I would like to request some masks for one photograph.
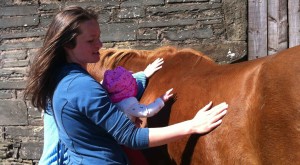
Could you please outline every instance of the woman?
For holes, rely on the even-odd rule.
[[[57,14],[50,25],[45,37],[44,43],[41,49],[31,67],[28,81],[28,85],[25,91],[25,97],[30,95],[33,106],[42,109],[50,105],[53,110],[53,114],[58,128],[60,141],[68,148],[67,152],[70,164],[128,164],[127,158],[119,144],[138,149],[163,145],[188,135],[196,133],[203,134],[208,132],[220,125],[222,121],[222,117],[226,114],[227,104],[223,103],[216,106],[207,111],[211,105],[210,103],[198,112],[193,119],[165,127],[157,128],[138,128],[127,118],[125,114],[116,107],[109,99],[107,93],[98,82],[91,77],[86,70],[87,63],[93,63],[99,60],[99,50],[102,46],[100,39],[100,29],[97,19],[97,15],[90,11],[77,7],[72,6],[65,9]]]
[[[67,164],[69,160],[67,153],[67,148],[64,148],[64,145],[60,143],[58,135],[58,131],[56,125],[52,112],[51,104],[44,109],[43,117],[44,123],[44,137],[43,152],[39,162],[40,165],[50,165],[63,164]],[[162,67],[163,59],[157,59],[152,63],[147,66],[145,70],[132,74],[136,81],[137,85],[137,93],[136,97],[139,101],[144,91],[146,86],[147,79],[151,76]],[[130,164],[139,164],[137,165],[143,164],[147,164],[145,158],[137,150],[133,150],[126,147],[125,152],[128,158],[129,158]],[[136,125],[139,126],[142,122],[140,120],[136,120]]]
[[[50,105],[45,108],[43,113],[44,129],[44,137],[43,152],[41,157],[39,161],[39,165],[50,165],[63,164],[67,164],[68,161],[67,148],[64,148],[64,145],[61,144],[59,140],[57,127],[52,113],[52,109]],[[159,69],[160,69],[162,63],[159,63],[156,65],[152,63],[152,65],[148,65],[148,67],[143,71],[138,72],[133,74],[133,76],[136,80],[138,87],[138,93],[136,97],[138,99],[140,99],[143,93],[146,86],[147,76],[147,75],[151,75]],[[129,160],[133,162],[135,163],[133,164],[142,164],[139,162],[145,162],[145,160],[141,158],[137,159],[135,154],[134,156],[131,152],[127,151],[126,150],[127,157],[129,153]],[[136,122],[137,125],[141,124],[140,122]]]

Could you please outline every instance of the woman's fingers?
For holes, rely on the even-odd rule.
[[[212,105],[212,101],[209,102],[209,103],[199,110],[199,111],[203,112],[208,110]]]
[[[228,110],[224,110],[220,112],[221,113],[216,114],[213,116],[212,117],[212,123],[218,122],[220,120],[226,115],[227,111]]]
[[[226,115],[228,106],[225,102],[217,105],[211,108],[212,104],[212,102],[210,102],[200,110],[198,112],[192,120],[192,121],[194,125],[195,133],[206,133],[210,131],[219,126],[222,122],[222,118]]]
[[[213,115],[215,115],[219,113],[228,108],[228,104],[224,102],[222,103],[221,103],[215,106],[208,111],[207,110],[208,114]]]
[[[217,120],[217,121],[211,124],[210,124],[209,128],[210,127],[209,129],[211,130],[215,128],[221,124],[222,122],[222,120]]]

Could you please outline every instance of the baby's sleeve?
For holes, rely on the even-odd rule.
[[[133,76],[136,80],[138,87],[138,92],[136,97],[139,101],[140,99],[141,98],[144,91],[146,87],[146,83],[147,79],[144,73],[145,72],[139,71],[141,72],[134,73]]]
[[[155,101],[147,105],[141,104],[135,99],[136,101],[133,103],[131,103],[131,106],[125,109],[124,108],[124,112],[132,116],[137,117],[151,117],[153,116],[161,110],[164,105],[164,101],[160,98],[157,98]]]

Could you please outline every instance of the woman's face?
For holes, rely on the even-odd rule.
[[[98,22],[95,20],[89,20],[84,22],[79,26],[81,33],[81,34],[76,37],[76,46],[73,48],[68,48],[66,45],[65,49],[67,53],[67,58],[68,62],[80,64],[82,67],[86,69],[87,63],[94,63],[98,61],[99,61],[100,57],[99,56],[99,50],[102,46],[102,42],[100,40],[100,28]]]

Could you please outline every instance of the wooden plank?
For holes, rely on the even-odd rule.
[[[267,0],[248,0],[248,52],[248,59],[250,60],[262,57],[267,55]]]
[[[299,10],[300,10],[299,6],[300,4],[299,0],[288,0],[288,9],[289,7],[288,13],[289,31],[289,47],[293,47],[297,45],[300,45],[300,15]]]
[[[288,2],[285,0],[268,0],[268,55],[271,55],[288,48],[288,28],[287,17],[288,11],[287,13]]]

